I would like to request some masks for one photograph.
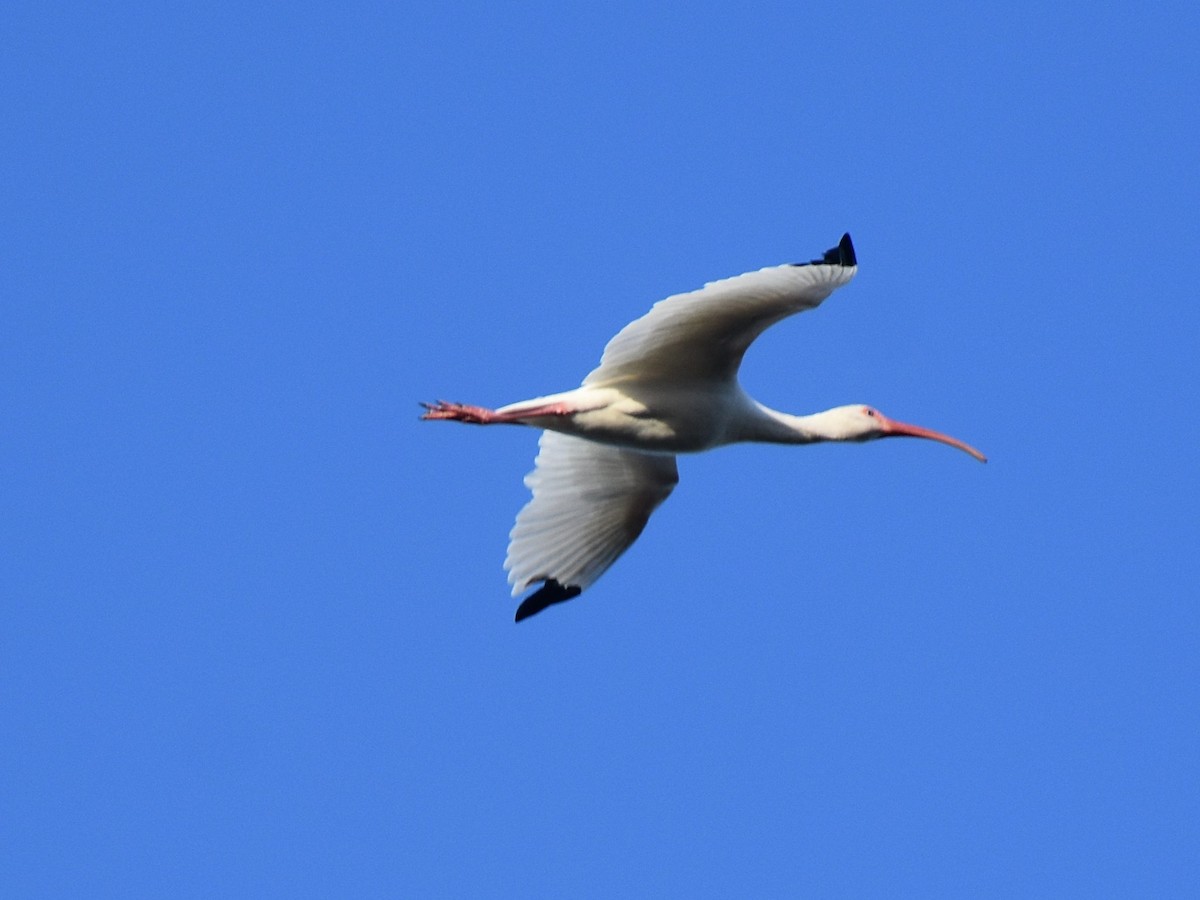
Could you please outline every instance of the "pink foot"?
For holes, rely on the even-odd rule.
[[[473,424],[528,424],[528,419],[550,416],[569,416],[578,411],[561,402],[532,407],[527,407],[504,413],[481,407],[438,400],[434,404],[420,403],[427,411],[421,416],[421,420],[450,420]]]
[[[422,420],[450,420],[473,424],[490,424],[506,421],[493,410],[481,407],[448,402],[440,400],[433,404],[421,403],[426,411],[421,417]]]

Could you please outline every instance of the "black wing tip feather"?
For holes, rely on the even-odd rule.
[[[815,265],[837,265],[845,267],[852,267],[857,265],[855,250],[849,233],[845,233],[837,246],[826,251],[822,258],[813,260],[807,263],[797,263],[796,266]]]
[[[856,255],[850,235],[847,231],[841,238],[837,247],[829,250],[824,256],[824,262],[849,267],[857,265]]]
[[[551,605],[569,600],[580,595],[582,591],[580,587],[572,585],[564,586],[554,579],[546,579],[541,588],[524,600],[517,609],[514,622],[519,622],[543,610]]]

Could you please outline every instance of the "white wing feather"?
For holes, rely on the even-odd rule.
[[[606,346],[599,366],[584,379],[583,385],[610,383],[632,379],[684,381],[733,378],[750,343],[767,328],[790,315],[816,307],[837,288],[852,280],[857,266],[816,262],[809,264],[776,266],[709,283],[699,290],[671,296],[655,304],[647,314],[625,326]]]
[[[534,584],[551,578],[562,585],[586,589],[637,539],[653,511],[666,499],[679,479],[674,456],[648,454],[593,442],[547,430],[541,435],[535,469],[524,478],[534,497],[518,515],[512,531],[505,566],[515,596]]]

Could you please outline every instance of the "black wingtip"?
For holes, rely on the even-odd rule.
[[[554,579],[546,579],[542,587],[523,601],[517,609],[514,622],[519,622],[543,610],[551,605],[569,600],[580,595],[582,588],[572,585],[564,586]]]
[[[822,261],[826,264],[840,265],[848,267],[857,265],[855,251],[848,231],[842,237],[838,245],[825,253]]]
[[[794,266],[823,265],[837,265],[845,267],[852,267],[857,265],[856,254],[849,233],[845,233],[837,246],[826,251],[822,257],[806,263],[795,263]]]

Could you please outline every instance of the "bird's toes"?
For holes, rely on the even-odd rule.
[[[478,420],[473,414],[469,407],[463,405],[442,400],[438,400],[434,404],[422,403],[426,411],[421,417],[422,420],[456,420],[469,422]]]
[[[426,411],[419,417],[423,420],[437,419],[446,418],[448,414],[448,404],[444,401],[439,400],[434,403],[420,402],[420,406]]]

